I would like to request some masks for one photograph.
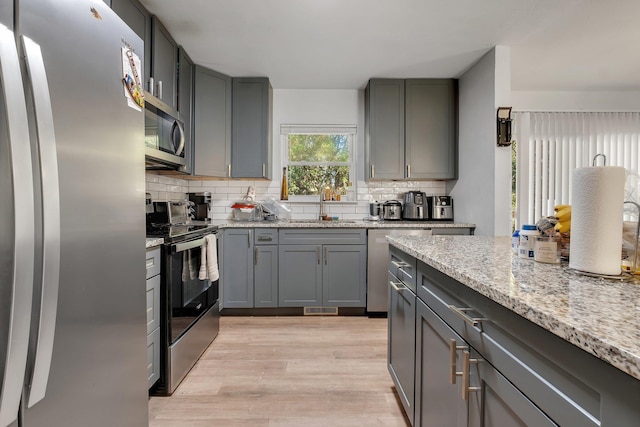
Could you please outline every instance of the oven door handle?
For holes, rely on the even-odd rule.
[[[205,241],[204,237],[196,240],[180,243],[173,245],[173,250],[170,252],[174,253],[178,253],[181,252],[198,247],[204,246]]]

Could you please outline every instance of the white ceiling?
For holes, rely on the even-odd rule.
[[[196,63],[232,76],[268,76],[275,89],[362,89],[370,77],[459,77],[478,59],[494,45],[511,46],[512,90],[640,90],[640,0],[178,0],[140,0],[152,14],[156,14]]]

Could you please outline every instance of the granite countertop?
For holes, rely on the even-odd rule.
[[[146,238],[146,249],[149,249],[158,246],[162,245],[164,243],[164,239],[163,238],[159,238],[155,237],[157,238]]]
[[[568,269],[568,264],[546,264],[519,258],[511,252],[509,237],[460,236],[388,236],[388,241],[394,246],[439,270],[474,290],[582,349],[607,362],[635,378],[640,380],[640,280],[624,281],[588,277]]]
[[[388,221],[348,220],[326,221],[301,219],[286,221],[282,220],[274,221],[219,221],[214,223],[221,229],[228,228],[377,228],[470,228],[475,229],[475,224],[450,222],[444,221]]]

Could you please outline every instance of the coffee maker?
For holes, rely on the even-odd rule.
[[[190,219],[193,221],[203,221],[207,222],[210,221],[209,215],[211,200],[211,192],[197,192],[195,193],[187,193],[189,202],[189,206],[188,210]]]

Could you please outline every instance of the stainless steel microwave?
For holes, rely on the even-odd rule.
[[[177,110],[145,91],[145,157],[147,170],[174,170],[186,173],[184,120]]]

